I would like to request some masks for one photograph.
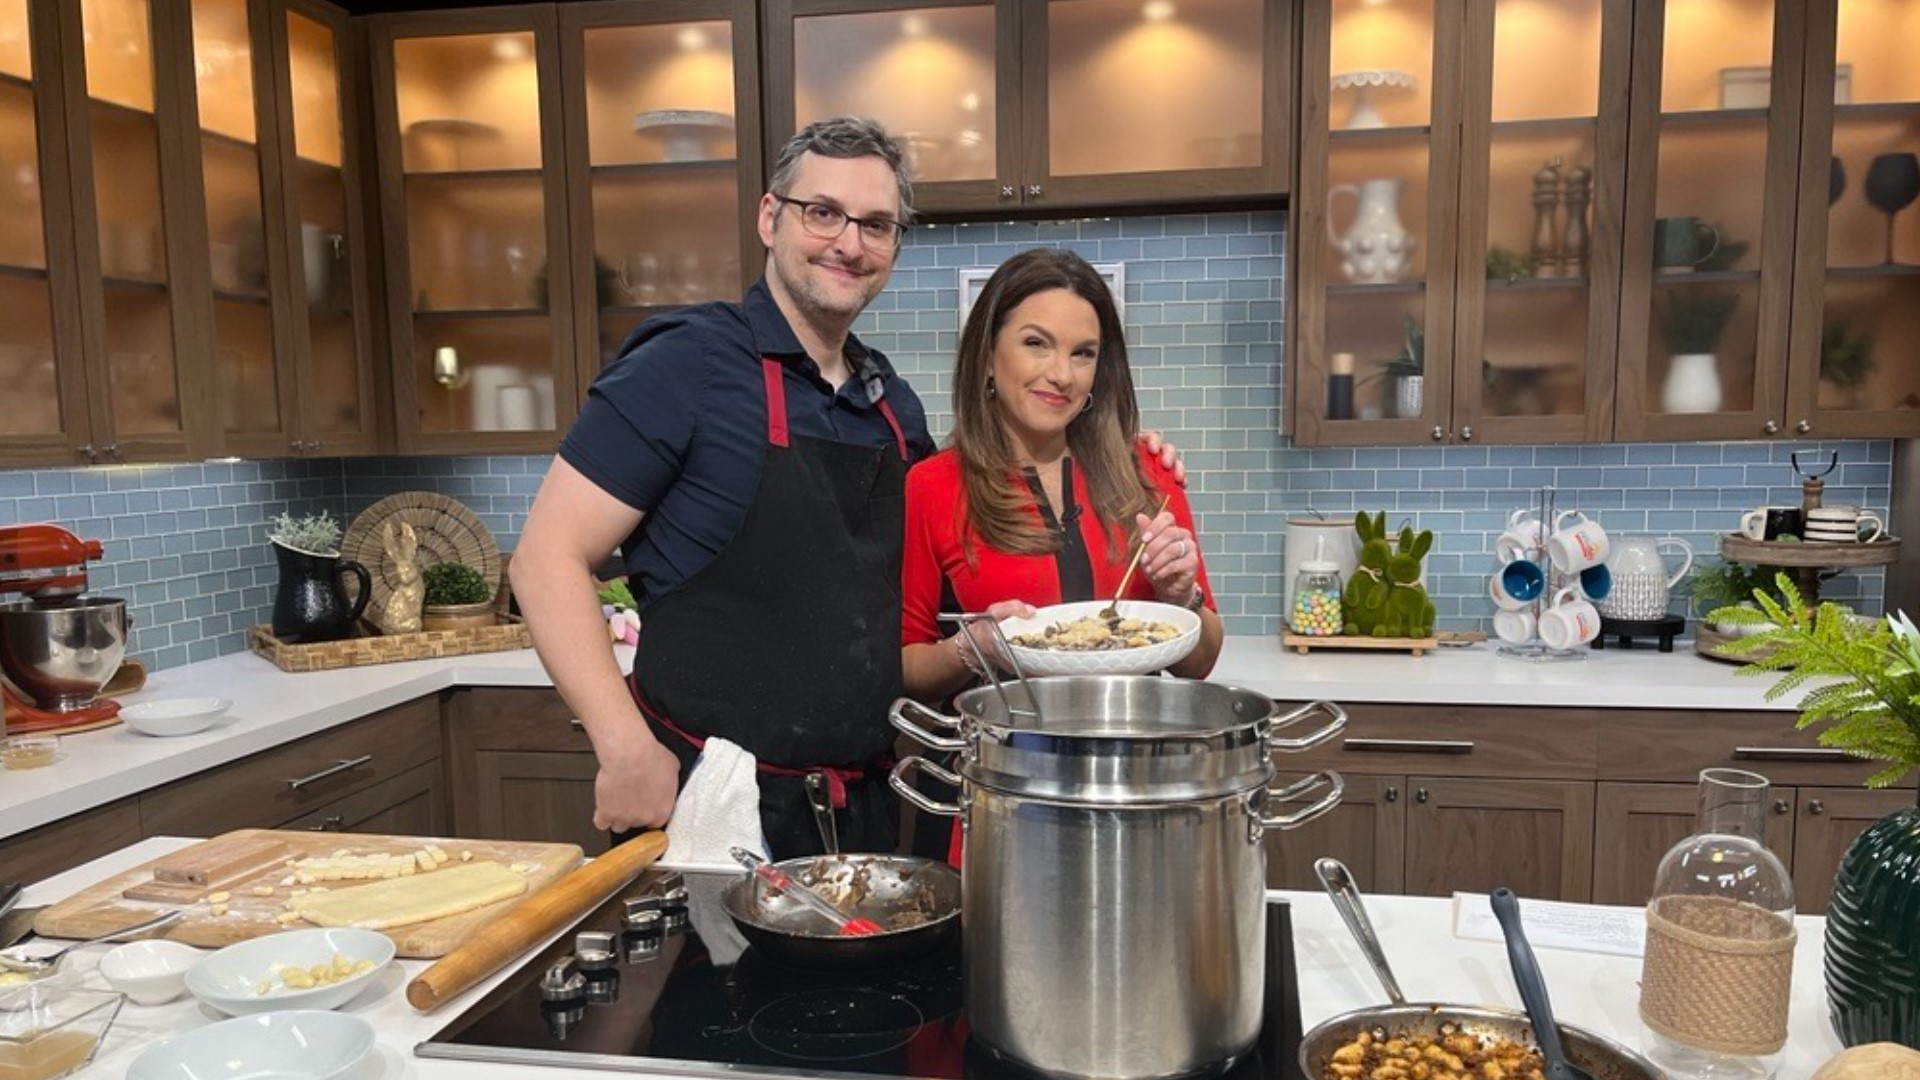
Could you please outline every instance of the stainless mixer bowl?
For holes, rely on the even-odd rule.
[[[125,601],[117,598],[84,596],[63,599],[19,601],[0,605],[0,672],[39,708],[55,711],[71,711],[94,703],[100,691],[122,664],[126,647],[128,622]]]

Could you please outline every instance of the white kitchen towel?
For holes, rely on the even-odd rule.
[[[674,813],[666,827],[670,844],[661,861],[672,865],[711,865],[737,867],[728,850],[735,845],[766,856],[768,851],[760,821],[756,758],[740,746],[722,738],[708,738],[676,802]]]

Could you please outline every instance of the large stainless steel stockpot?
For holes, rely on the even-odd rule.
[[[947,717],[903,698],[891,710],[894,725],[929,748],[957,753],[958,775],[922,758],[906,758],[895,768],[891,785],[906,799],[930,813],[961,818],[966,838],[961,873],[965,1004],[972,1033],[983,1045],[1030,1070],[1058,1077],[1127,1078],[1172,1077],[1215,1069],[1248,1051],[1259,1035],[1264,947],[1265,832],[1303,825],[1338,805],[1344,785],[1336,773],[1318,773],[1282,790],[1272,790],[1271,752],[1307,749],[1335,736],[1347,721],[1339,707],[1321,701],[1280,716],[1266,696],[1216,684],[1151,677],[1079,676],[1030,680],[971,691],[956,699],[959,717]],[[916,768],[959,788],[956,803],[937,803],[907,780]],[[1323,789],[1324,795],[1291,815],[1272,815],[1267,807]],[[1280,733],[1316,715],[1327,721],[1302,737]]]

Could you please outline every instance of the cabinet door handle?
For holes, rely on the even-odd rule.
[[[1461,434],[1462,440],[1470,442],[1473,437],[1473,430],[1471,425],[1464,425]]]
[[[116,442],[103,447],[101,452],[103,456],[107,456],[116,461],[123,460],[120,448],[118,446]]]
[[[1800,434],[1806,434],[1811,432],[1812,426],[1808,420],[1804,419],[1796,423],[1796,432]]]
[[[575,717],[568,720],[569,726],[575,730],[585,731],[584,721],[579,718]]]
[[[1736,747],[1732,756],[1737,759],[1791,762],[1844,762],[1860,760],[1846,751],[1838,749],[1820,748],[1755,747]]]
[[[84,444],[76,448],[76,453],[85,455],[90,463],[97,461],[97,453],[94,447],[90,444]]]
[[[1390,803],[1397,802],[1400,795],[1396,786],[1388,786],[1385,790],[1383,797],[1386,802]]]
[[[343,814],[332,814],[325,818],[320,824],[310,827],[309,831],[323,831],[334,832],[343,831],[344,827]]]
[[[1016,188],[1012,185],[1002,185],[1000,188],[1000,198],[1005,199],[1011,199],[1015,197],[1016,193]]]
[[[1029,184],[1026,189],[1026,195],[1030,198],[1039,198],[1044,193],[1041,184]]]
[[[1343,740],[1343,750],[1358,752],[1393,752],[1460,755],[1472,753],[1476,744],[1470,740],[1435,740],[1349,737]]]
[[[1436,425],[1432,428],[1431,437],[1434,442],[1443,441],[1445,437],[1444,428],[1440,425]]]
[[[1768,420],[1763,426],[1764,433],[1770,435],[1778,433],[1780,429],[1779,424],[1773,420]]]
[[[1425,804],[1429,802],[1430,796],[1428,789],[1422,787],[1415,790],[1415,801],[1421,804]]]
[[[1809,814],[1813,816],[1822,816],[1825,812],[1824,803],[1818,799],[1814,799],[1809,802],[1808,807]]]
[[[1784,815],[1790,812],[1791,807],[1789,802],[1784,799],[1777,799],[1773,804],[1773,810],[1776,815]]]
[[[326,768],[307,777],[287,781],[290,789],[297,790],[303,786],[371,762],[373,756],[369,754],[353,759],[342,759],[336,765]]]

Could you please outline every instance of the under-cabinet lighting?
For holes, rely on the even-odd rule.
[[[916,38],[924,36],[929,31],[929,26],[925,17],[918,13],[907,13],[901,18],[900,28],[903,35],[910,38]]]
[[[676,36],[676,44],[683,52],[697,52],[709,48],[709,40],[704,30],[697,26],[686,26],[679,30]]]
[[[1172,19],[1176,13],[1176,7],[1172,0],[1147,0],[1142,9],[1142,14],[1147,20],[1155,22],[1163,22]]]
[[[494,41],[491,49],[494,57],[502,61],[518,61],[527,59],[529,54],[524,40],[518,35],[497,37]]]

